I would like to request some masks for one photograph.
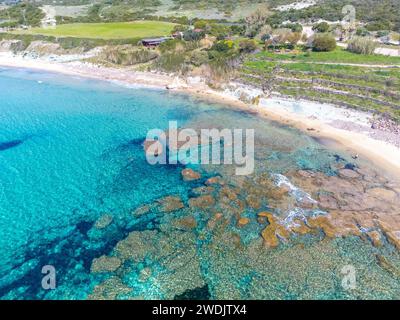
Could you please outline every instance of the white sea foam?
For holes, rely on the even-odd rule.
[[[281,221],[285,227],[297,227],[300,225],[294,221],[299,220],[306,221],[308,217],[314,217],[320,215],[324,215],[328,213],[318,209],[304,209],[299,207],[295,207],[290,209],[284,213],[284,217]],[[277,186],[280,187],[284,186],[288,188],[290,195],[294,197],[298,201],[302,201],[306,200],[312,203],[317,203],[317,201],[311,197],[311,195],[296,186],[285,176],[281,174],[273,174],[272,176]]]
[[[289,193],[293,196],[294,196],[296,200],[301,201],[305,200],[305,199],[313,203],[317,203],[317,201],[312,198],[308,193],[293,185],[287,177],[281,174],[273,174],[273,179],[274,177],[275,182],[278,187],[285,186],[289,189]]]

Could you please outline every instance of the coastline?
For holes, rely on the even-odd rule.
[[[231,106],[253,112],[262,117],[302,130],[312,137],[325,141],[330,147],[340,149],[364,157],[384,170],[393,177],[400,178],[400,148],[388,142],[372,138],[366,131],[346,129],[339,126],[332,125],[335,120],[339,120],[351,114],[348,118],[355,121],[360,127],[365,126],[369,115],[360,111],[351,111],[331,105],[323,105],[308,101],[298,101],[280,97],[262,98],[258,106],[252,106],[243,102],[232,93],[213,90],[200,81],[194,81],[186,83],[170,75],[148,72],[140,72],[127,69],[110,68],[79,61],[60,62],[41,59],[26,58],[6,52],[0,52],[0,67],[17,68],[23,68],[53,72],[69,75],[108,81],[125,85],[136,85],[161,89],[169,87],[170,91],[194,96],[202,100]],[[295,104],[301,106],[302,112],[295,112],[286,106]],[[317,108],[323,106],[324,110],[317,115]],[[331,111],[330,116],[326,116],[325,108]]]

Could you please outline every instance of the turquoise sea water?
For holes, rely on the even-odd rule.
[[[136,220],[131,213],[134,208],[168,195],[178,195],[186,202],[194,185],[183,182],[181,176],[182,165],[152,166],[146,162],[142,144],[148,130],[154,128],[167,128],[169,120],[177,120],[180,126],[199,127],[256,128],[256,172],[268,171],[281,174],[290,168],[319,170],[327,174],[335,174],[334,163],[338,161],[337,154],[324,148],[311,138],[293,129],[260,119],[248,113],[202,102],[190,97],[151,89],[121,87],[115,84],[34,71],[0,68],[0,298],[5,299],[84,299],[103,278],[89,274],[92,259],[111,252],[116,243],[127,236],[133,230],[155,232],[157,241],[164,241],[163,226],[169,224],[168,215],[156,219]],[[227,251],[225,256],[215,256],[197,241],[197,255],[201,256],[201,268],[209,278],[207,297],[272,298],[297,298],[296,293],[283,295],[280,286],[285,286],[284,275],[291,272],[290,264],[282,266],[280,275],[272,263],[263,267],[271,280],[267,286],[250,265],[246,274],[232,276],[232,271],[217,267],[222,259],[234,259],[234,253]],[[330,250],[336,254],[332,259],[349,257],[364,249],[365,254],[353,258],[362,266],[373,252],[358,239],[334,241]],[[125,276],[125,283],[133,287],[145,298],[170,298],[162,289],[146,284],[141,285],[135,272]],[[41,268],[45,265],[54,265],[57,271],[57,290],[48,291],[41,289]],[[93,223],[105,213],[113,215],[112,228],[102,235],[93,230]],[[336,288],[318,292],[320,298],[347,297]],[[253,231],[243,234],[243,242],[251,244],[253,239],[259,238],[260,228],[255,226]],[[204,177],[220,174],[230,174],[229,169],[212,167],[204,172]],[[245,257],[238,255],[235,270],[241,270]],[[238,281],[243,291],[233,290],[231,281]],[[269,253],[271,261],[276,261],[279,250]],[[311,252],[319,252],[315,244],[310,244]],[[299,257],[312,254],[307,250],[299,253]],[[298,283],[292,292],[298,292],[303,284]],[[286,248],[289,255],[294,255],[294,248]],[[328,268],[320,272],[332,277]],[[259,287],[255,286],[253,279],[259,279]],[[134,266],[136,271],[144,266]],[[254,266],[262,262],[254,260]]]

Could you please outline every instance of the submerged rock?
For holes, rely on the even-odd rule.
[[[128,237],[118,242],[114,250],[117,257],[124,261],[127,260],[131,260],[137,263],[141,261],[145,258],[147,254],[152,252],[156,249],[159,244],[157,240],[157,230],[146,230],[144,231],[136,231],[129,233]]]
[[[106,280],[95,287],[92,293],[88,297],[89,300],[116,300],[119,295],[123,295],[128,294],[133,290],[123,283],[119,277],[114,276]]]
[[[225,199],[231,201],[233,201],[237,199],[238,195],[238,190],[236,190],[230,187],[226,186],[225,186],[221,188],[220,193],[220,197],[221,199]]]
[[[139,277],[139,281],[144,282],[145,282],[151,277],[152,273],[151,268],[147,267],[143,268],[140,272]]]
[[[304,235],[312,232],[312,231],[303,221],[299,220],[296,219],[290,229],[292,232],[297,234]]]
[[[201,177],[200,173],[197,172],[189,168],[188,168],[181,170],[181,174],[184,181],[194,181],[200,179]]]
[[[184,205],[181,198],[178,196],[167,196],[157,201],[161,206],[160,211],[163,212],[170,212],[178,210],[184,208]]]
[[[199,195],[203,195],[210,194],[215,191],[214,187],[210,186],[202,186],[195,188],[191,190],[194,194]]]
[[[246,198],[246,204],[250,207],[254,209],[260,209],[261,207],[261,201],[260,197],[259,197],[255,195],[248,195]]]
[[[206,185],[210,185],[217,184],[223,185],[224,183],[221,177],[220,176],[216,176],[214,177],[208,178],[205,182]]]
[[[381,229],[388,240],[391,243],[399,250],[400,250],[400,228],[396,230],[395,228],[399,226],[398,225],[392,226],[394,225],[390,225],[382,221],[378,221],[378,223]]]
[[[131,261],[133,266],[142,265],[146,268],[139,271],[134,268],[130,271],[136,274],[140,281],[145,282],[151,286],[153,283],[157,289],[153,297],[151,292],[133,292],[134,295],[143,294],[155,298],[172,299],[175,295],[180,294],[189,289],[204,286],[205,284],[201,274],[200,263],[196,253],[197,248],[196,241],[196,235],[191,232],[183,230],[177,230],[173,228],[166,228],[161,232],[155,230],[135,231],[131,232],[128,237],[118,242],[113,253],[123,261]],[[157,269],[155,273],[153,267]]]
[[[109,272],[113,272],[118,269],[121,265],[121,261],[119,258],[115,257],[110,257],[104,255],[98,258],[97,258],[92,261],[91,270],[92,273]]]
[[[109,214],[105,214],[102,216],[95,222],[94,227],[98,229],[103,229],[110,225],[112,223],[113,219],[113,217]]]
[[[262,232],[262,236],[264,240],[264,244],[268,247],[273,248],[278,246],[279,244],[279,239],[288,239],[290,234],[288,230],[283,226],[278,223],[276,218],[274,217],[272,213],[266,212],[260,212],[262,213],[258,213],[259,217],[266,217],[268,220],[269,224]]]
[[[334,227],[331,224],[327,217],[323,216],[316,216],[318,217],[314,217],[307,220],[307,223],[310,228],[316,228],[322,230],[327,237],[332,238],[336,237],[336,231]]]
[[[181,228],[188,230],[196,228],[197,224],[197,223],[196,219],[192,216],[188,216],[180,219],[177,219],[174,224],[178,227]]]
[[[400,269],[391,263],[385,256],[378,254],[376,256],[378,264],[384,269],[388,272],[392,274],[394,276],[398,278],[400,277]]]
[[[238,226],[241,227],[242,227],[246,225],[250,222],[249,218],[240,218],[238,221]]]
[[[149,212],[151,208],[149,205],[145,205],[141,206],[136,209],[132,212],[132,215],[135,217],[139,217]]]
[[[378,231],[374,230],[367,233],[368,237],[371,241],[374,246],[377,247],[381,247],[383,245],[381,237],[381,235]]]
[[[205,195],[195,198],[190,198],[189,201],[189,205],[190,207],[199,208],[208,208],[214,205],[215,203],[215,199],[210,195]]]

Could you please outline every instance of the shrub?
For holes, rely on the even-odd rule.
[[[226,52],[230,50],[232,48],[228,45],[230,44],[226,41],[219,41],[215,43],[214,44],[211,49],[211,50],[221,52]]]
[[[231,32],[234,34],[240,35],[244,35],[246,30],[246,29],[244,25],[232,25],[231,28]]]
[[[270,38],[271,40],[271,35],[269,34],[264,34],[261,39],[263,42],[268,41]]]
[[[200,51],[196,50],[192,52],[190,58],[190,63],[198,67],[204,64],[208,63],[209,59],[208,57],[208,53],[205,51]]]
[[[201,29],[206,29],[206,28],[208,24],[208,22],[204,20],[199,20],[194,23],[194,28]]]
[[[183,37],[185,41],[197,41],[202,39],[203,37],[204,39],[205,33],[203,32],[196,32],[193,30],[187,30],[186,32],[185,30]]]
[[[329,30],[329,24],[326,22],[321,22],[319,23],[315,25],[314,25],[312,29],[317,32],[322,33],[328,32]]]
[[[373,54],[376,48],[376,43],[372,38],[366,37],[354,37],[348,41],[348,43],[347,50],[351,52],[361,54],[365,54],[370,55],[368,54]]]
[[[181,51],[180,48],[185,45],[184,41],[183,41],[179,39],[175,39],[173,40],[169,40],[164,42],[159,46],[159,50],[163,53],[168,52]]]
[[[293,46],[295,46],[300,40],[302,35],[300,34],[302,33],[297,32],[293,32],[289,34],[286,40]]]
[[[377,32],[377,37],[385,37],[389,35],[390,33],[390,32],[386,30],[382,30]]]
[[[155,66],[158,68],[167,72],[177,72],[186,73],[188,70],[187,66],[185,63],[185,57],[183,54],[175,53],[165,53],[159,57],[156,61],[156,62]]]
[[[141,48],[139,49],[134,47],[128,46],[121,47],[114,47],[106,49],[103,53],[105,60],[117,64],[126,66],[133,65],[141,63],[145,63],[154,59],[158,57],[158,54],[154,51]]]
[[[313,51],[322,51],[320,52],[333,51],[336,47],[336,41],[334,37],[332,35],[328,34],[316,34],[312,42],[312,47]]]
[[[303,30],[303,28],[301,24],[297,23],[289,23],[287,24],[286,24],[281,27],[286,28],[292,29],[290,30],[293,32],[300,32],[300,34]]]
[[[390,25],[388,21],[374,21],[376,22],[372,22],[366,25],[366,29],[369,31],[390,30]]]
[[[247,52],[247,53],[255,51],[257,49],[257,45],[255,41],[254,40],[246,39],[239,42],[239,48],[240,52]]]
[[[270,34],[272,33],[272,29],[271,26],[267,25],[263,25],[265,26],[262,26],[259,32],[256,36],[256,40],[262,40],[263,38],[266,34]]]
[[[363,28],[358,28],[356,31],[356,35],[359,36],[360,36],[364,37],[369,35],[370,34],[368,30],[367,29],[362,27]]]

